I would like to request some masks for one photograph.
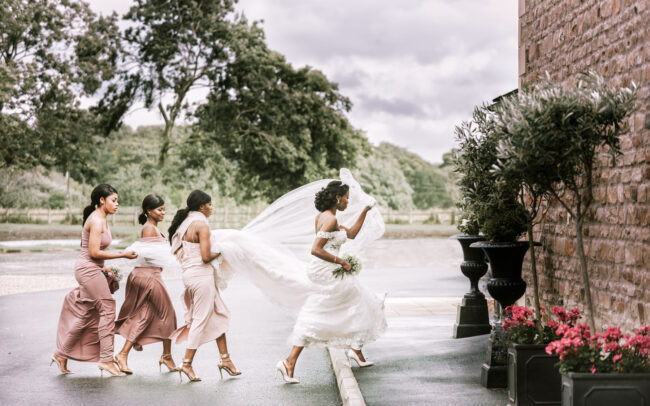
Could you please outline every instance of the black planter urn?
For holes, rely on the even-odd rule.
[[[562,381],[559,369],[556,365],[559,360],[558,355],[550,355],[545,352],[546,344],[510,344],[508,348],[508,399],[512,406],[559,406],[561,402],[561,393]]]
[[[562,375],[561,402],[562,406],[645,406],[650,406],[650,373],[579,373],[569,372]]]
[[[464,295],[462,302],[458,307],[456,321],[453,331],[453,338],[463,338],[486,334],[490,333],[491,329],[489,318],[487,303],[484,294],[478,289],[478,282],[483,275],[487,272],[488,268],[483,250],[479,248],[470,248],[471,244],[484,240],[484,236],[462,234],[451,237],[459,241],[463,251],[463,261],[460,266],[462,272],[470,281],[470,291]]]
[[[495,321],[488,343],[488,348],[486,352],[486,360],[481,369],[481,384],[488,388],[507,388],[507,372],[506,355],[507,349],[502,341],[503,331],[500,326],[503,319],[503,310],[514,303],[525,293],[526,285],[521,276],[524,257],[529,247],[529,242],[519,241],[517,242],[477,242],[470,245],[471,248],[482,248],[488,258],[491,270],[491,277],[488,281],[487,286],[488,292],[500,304],[501,310],[499,314],[499,319]]]

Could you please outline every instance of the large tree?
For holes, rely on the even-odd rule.
[[[328,80],[324,74],[309,67],[294,69],[282,55],[266,47],[263,31],[254,23],[247,29],[241,26],[234,33],[231,44],[232,57],[215,78],[207,103],[197,110],[198,121],[195,133],[187,142],[186,155],[193,155],[198,149],[205,151],[209,150],[234,162],[240,179],[264,197],[272,199],[287,191],[314,179],[337,175],[340,167],[354,167],[358,153],[368,148],[367,142],[360,132],[352,127],[346,117],[352,103],[338,91],[338,86]]]
[[[96,95],[102,88],[102,84],[114,75],[120,44],[115,15],[104,17],[95,15],[84,2],[63,0],[5,0],[0,10],[0,143],[2,147],[0,167],[27,167],[38,165],[82,172],[93,168],[87,161],[96,143],[94,131],[94,117],[80,108],[81,98]]]
[[[161,137],[159,164],[163,166],[171,148],[179,144],[180,140],[175,139],[173,129],[179,119],[193,110],[187,98],[192,90],[210,85],[230,55],[229,46],[233,34],[242,23],[241,19],[234,13],[234,0],[135,0],[134,4],[124,18],[132,24],[124,33],[126,51],[121,79],[110,86],[108,96],[98,107],[97,111],[104,116],[103,128],[108,133],[119,126],[123,117],[136,101],[142,101],[147,109],[157,109],[164,121]]]

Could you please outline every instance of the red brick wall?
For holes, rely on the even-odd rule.
[[[519,86],[533,83],[548,71],[553,80],[571,86],[581,71],[592,70],[604,76],[611,84],[627,86],[633,81],[640,85],[637,101],[639,108],[629,119],[630,132],[621,138],[622,154],[615,167],[606,153],[600,154],[595,179],[595,200],[592,214],[585,227],[585,242],[597,326],[619,325],[629,330],[641,324],[650,324],[650,44],[650,0],[519,0]],[[542,305],[551,306],[559,303],[584,308],[584,293],[575,244],[574,224],[559,205],[551,208],[544,223],[536,228],[536,238],[545,240],[545,247],[537,249]],[[523,275],[529,286],[526,297],[528,304],[532,302],[532,281],[528,261]]]

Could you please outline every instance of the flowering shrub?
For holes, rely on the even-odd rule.
[[[555,306],[551,312],[555,317],[556,321],[548,314],[544,308],[540,308],[542,319],[546,319],[546,322],[533,318],[533,311],[523,306],[508,306],[505,310],[506,318],[501,324],[510,342],[518,344],[547,344],[560,338],[556,333],[559,323],[565,323],[572,327],[581,316],[579,309],[573,309],[567,312],[564,308]]]
[[[561,325],[557,328],[556,334],[562,338],[550,343],[546,348],[547,354],[555,354],[559,356],[559,372],[624,373],[633,373],[650,372],[650,325],[643,326],[635,331],[635,335],[622,335],[619,327],[610,327],[603,333],[590,334],[589,325],[579,324],[575,326]]]

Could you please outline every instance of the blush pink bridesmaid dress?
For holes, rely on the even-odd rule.
[[[133,348],[138,351],[142,350],[142,346],[168,339],[177,327],[176,315],[173,305],[161,276],[162,267],[135,267],[129,275],[126,285],[125,298],[115,325],[115,332],[134,344]],[[146,237],[141,239],[142,243],[153,242],[168,242],[167,238],[159,234],[159,237]]]
[[[82,230],[81,251],[75,263],[75,278],[80,285],[66,295],[61,312],[57,332],[57,348],[55,354],[60,357],[79,361],[112,362],[113,354],[115,311],[115,301],[111,294],[120,286],[113,278],[108,279],[103,273],[104,260],[91,259],[88,248],[89,232]],[[100,250],[105,250],[110,244],[113,238],[106,223],[106,231],[101,234]]]

